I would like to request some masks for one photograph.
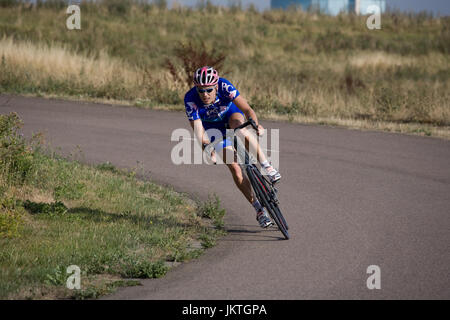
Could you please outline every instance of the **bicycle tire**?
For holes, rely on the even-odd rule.
[[[255,174],[264,187],[264,189],[268,190],[271,192],[267,192],[268,200],[269,198],[269,203],[272,205],[273,209],[276,213],[276,215],[280,220],[283,224],[284,228],[286,228],[286,230],[290,230],[289,229],[288,225],[283,215],[282,214],[278,204],[279,202],[278,200],[274,198],[273,193],[275,193],[273,185],[272,185],[265,179],[257,168],[255,170]]]
[[[268,189],[273,190],[268,185],[268,183],[265,179],[261,174],[259,170],[254,164],[250,164],[250,156],[245,149],[243,156],[244,156],[245,170],[248,177],[250,181],[255,194],[257,198],[260,202],[267,210],[269,214],[275,222],[285,238],[286,239],[290,238],[288,231],[288,227],[286,221],[281,212],[278,206],[277,201],[269,194]],[[238,143],[236,135],[234,138],[234,147],[236,151],[237,145]]]
[[[287,241],[290,237],[288,231],[285,225],[285,220],[276,204],[276,209],[273,208],[274,202],[267,191],[267,186],[265,186],[262,180],[263,179],[259,172],[257,168],[253,166],[247,166],[247,175],[250,181],[256,196],[258,199],[267,210],[269,214],[275,222],[281,232]],[[259,173],[260,177],[257,177]]]
[[[273,206],[274,208],[277,212],[277,214],[281,219],[287,231],[288,229],[289,231],[289,227],[282,213],[281,214],[281,210],[276,202],[275,204],[274,202]]]
[[[255,169],[254,173],[257,176],[258,180],[263,186],[266,192],[267,197],[272,210],[273,210],[274,214],[280,221],[285,229],[287,230],[289,229],[286,221],[284,217],[281,212],[281,210],[278,205],[278,200],[276,200],[273,196],[274,190],[273,192],[273,187],[261,174],[259,170]]]

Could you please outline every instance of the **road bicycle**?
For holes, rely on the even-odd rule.
[[[269,179],[264,176],[256,165],[256,162],[253,156],[246,149],[243,144],[237,136],[236,131],[251,125],[257,132],[258,130],[256,124],[250,117],[245,123],[234,129],[232,138],[234,142],[233,144],[235,152],[239,164],[251,183],[253,190],[257,198],[263,207],[265,207],[271,218],[276,224],[286,240],[290,238],[288,231],[288,225],[280,209],[280,203],[277,195],[278,191],[274,184],[271,183]],[[205,149],[205,150],[209,156],[213,148],[224,140],[223,136],[222,138],[211,142]]]

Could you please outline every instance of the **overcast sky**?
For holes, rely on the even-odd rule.
[[[446,15],[450,15],[450,0],[386,0],[387,6],[394,8],[397,8],[403,11],[412,11],[416,12],[426,10],[442,16]],[[270,0],[241,0],[243,7],[247,7],[249,4],[253,3],[257,8],[262,10],[270,8]],[[181,4],[193,6],[198,3],[198,0],[168,0],[169,5],[176,1]],[[238,0],[210,0],[214,4],[226,5],[233,2],[236,2]]]

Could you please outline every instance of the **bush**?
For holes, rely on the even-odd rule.
[[[19,4],[19,0],[0,0],[0,7],[6,8],[7,7],[13,7],[18,5]]]
[[[102,171],[108,171],[114,173],[120,173],[120,170],[118,169],[108,161],[104,163],[102,163],[96,166],[96,168]]]
[[[41,0],[37,0],[36,5],[39,8],[47,8],[57,10],[61,10],[68,7],[69,3],[69,1],[65,0],[44,0],[46,1]]]
[[[117,15],[126,15],[130,12],[133,2],[132,0],[102,0],[101,4],[106,6],[109,12],[109,13]]]
[[[10,238],[17,237],[19,234],[20,227],[22,224],[22,220],[20,215],[13,211],[2,209],[0,209],[0,238]]]
[[[174,62],[168,59],[166,61],[166,66],[174,79],[181,82],[185,82],[188,86],[192,86],[192,76],[196,69],[203,66],[210,66],[215,68],[220,74],[225,71],[222,69],[227,55],[221,53],[217,48],[209,49],[206,46],[205,42],[200,42],[200,44],[190,43],[186,45],[180,42],[179,42],[175,49],[175,56],[182,62],[182,66],[184,73],[184,77],[180,77]]]
[[[51,203],[38,203],[27,200],[24,204],[24,208],[28,210],[30,213],[35,214],[39,213],[43,214],[56,215],[62,215],[66,213],[67,213],[68,209],[62,202],[58,201]]]
[[[28,146],[24,137],[17,132],[23,124],[16,113],[12,113],[8,115],[0,115],[0,165],[1,169],[0,174],[7,183],[12,184],[23,184],[33,169],[33,153],[30,146]]]

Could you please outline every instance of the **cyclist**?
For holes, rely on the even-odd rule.
[[[214,137],[210,137],[204,134],[207,129],[218,129],[225,138],[227,124],[232,130],[245,122],[244,114],[247,118],[251,117],[257,125],[258,129],[258,135],[263,135],[264,129],[259,123],[256,115],[254,111],[240,94],[238,90],[225,78],[220,78],[218,73],[213,67],[205,66],[196,70],[193,77],[194,87],[187,92],[184,99],[187,117],[198,141],[202,143],[203,149],[210,143],[214,141]],[[257,214],[256,218],[262,228],[266,228],[273,224],[266,211],[253,194],[250,182],[234,158],[231,164],[226,161],[226,154],[234,154],[232,143],[228,140],[224,140],[221,146],[216,146],[216,150],[223,148],[224,161],[230,170],[236,185],[246,198],[253,206]],[[261,166],[266,172],[273,184],[282,178],[277,170],[271,165],[262,151],[257,140],[244,128],[241,132],[249,142],[252,149],[257,151],[257,157],[260,162]],[[215,158],[214,150],[211,157]]]

